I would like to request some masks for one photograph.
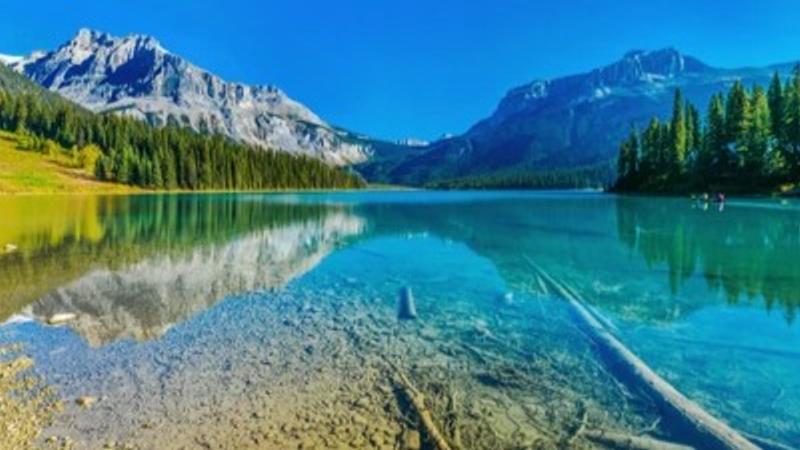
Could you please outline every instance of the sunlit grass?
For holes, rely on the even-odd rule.
[[[20,149],[20,139],[18,135],[0,131],[0,194],[47,194],[88,192],[93,193],[134,192],[135,188],[119,184],[98,181],[93,174],[83,169],[75,167],[67,153],[62,149],[50,155],[39,152]]]

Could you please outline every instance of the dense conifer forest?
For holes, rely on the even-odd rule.
[[[613,189],[620,191],[675,193],[722,191],[741,193],[775,192],[790,189],[800,183],[800,65],[785,83],[776,72],[767,90],[758,85],[748,88],[737,80],[726,94],[719,93],[712,97],[704,120],[695,106],[685,101],[680,90],[675,92],[672,118],[666,122],[654,117],[644,131],[632,129],[629,137],[621,144],[618,160],[618,179]]]
[[[518,169],[481,176],[469,177],[430,183],[427,187],[438,189],[495,189],[504,190],[527,189],[603,189],[614,183],[614,168],[612,162],[579,168],[543,171],[539,170],[526,170]]]
[[[357,188],[364,184],[360,177],[312,158],[248,146],[218,135],[197,132],[172,124],[159,128],[154,128],[141,121],[112,114],[94,114],[43,90],[33,88],[25,81],[17,79],[5,67],[0,86],[0,128],[24,136],[24,150],[48,152],[59,146],[68,149],[81,164],[93,171],[98,179],[154,189],[174,189],[195,190],[214,189],[237,190],[278,189]]]

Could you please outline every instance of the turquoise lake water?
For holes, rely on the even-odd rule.
[[[723,207],[684,199],[627,197],[578,192],[368,192],[356,193],[0,198],[0,246],[14,244],[0,259],[0,344],[20,344],[20,353],[33,358],[35,373],[66,405],[43,435],[68,436],[81,447],[100,448],[109,441],[152,449],[160,440],[163,448],[224,447],[280,448],[313,435],[320,449],[332,445],[401,448],[414,419],[408,405],[390,394],[392,368],[405,374],[426,396],[447,437],[467,448],[611,448],[585,430],[604,430],[696,446],[696,441],[674,429],[649,400],[617,378],[576,323],[565,300],[543,286],[535,266],[579,294],[617,338],[674,387],[715,416],[766,448],[800,448],[800,206],[795,200],[732,199]],[[408,286],[414,294],[416,319],[398,319],[398,292]],[[339,422],[355,408],[384,426],[355,423],[338,435]],[[81,409],[71,400],[86,394],[98,399],[96,406]],[[75,315],[63,325],[47,325],[48,318],[66,313]],[[224,429],[241,431],[235,441]]]

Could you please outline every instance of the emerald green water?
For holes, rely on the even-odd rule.
[[[229,419],[245,430],[288,418],[268,398],[290,398],[300,386],[269,387],[282,383],[280,368],[310,386],[325,382],[351,386],[341,398],[365,392],[377,400],[388,354],[432,397],[438,414],[437,388],[448,376],[463,399],[465,448],[517,448],[525,444],[605,448],[603,443],[573,433],[583,415],[592,427],[693,445],[663,421],[647,399],[621,385],[577,325],[564,301],[543,288],[535,273],[534,264],[575,291],[601,315],[616,336],[678,390],[735,429],[794,449],[800,444],[800,326],[796,317],[800,298],[800,205],[797,201],[734,199],[721,208],[684,199],[618,197],[596,193],[450,192],[379,192],[363,193],[0,198],[0,248],[9,242],[17,247],[0,258],[0,343],[22,343],[23,353],[35,359],[35,372],[65,400],[88,393],[103,400],[89,410],[70,404],[48,431],[98,449],[110,438],[148,448],[160,432],[196,443],[213,416]],[[413,289],[418,317],[410,321],[396,320],[397,291],[407,286]],[[276,426],[275,436],[228,447],[281,448],[283,428]],[[77,314],[66,326],[46,326],[47,317],[64,312]],[[348,342],[343,357],[328,359],[340,340]],[[359,366],[379,373],[357,379],[353,373]],[[325,418],[350,414],[351,406],[326,413]],[[324,443],[327,428],[309,430]],[[155,426],[141,428],[143,417]],[[191,413],[206,408],[208,417]],[[270,351],[286,344],[286,352]]]

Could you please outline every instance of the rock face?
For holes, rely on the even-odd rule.
[[[653,51],[631,51],[612,64],[581,74],[549,80],[538,80],[510,90],[490,116],[476,124],[460,136],[448,137],[432,144],[421,151],[382,160],[377,159],[362,166],[363,173],[381,175],[379,181],[407,184],[419,184],[432,181],[502,173],[510,171],[534,171],[575,168],[608,163],[616,157],[618,145],[633,124],[641,128],[654,116],[667,117],[671,112],[674,89],[680,87],[686,97],[702,110],[706,108],[711,95],[730,86],[737,78],[749,85],[756,82],[765,85],[774,71],[789,74],[792,63],[762,68],[728,69],[715,68],[672,48]]]
[[[83,28],[73,39],[52,52],[38,52],[21,59],[4,57],[0,59],[38,83],[95,112],[113,111],[145,120],[157,126],[172,122],[203,132],[217,132],[253,145],[317,157],[337,166],[366,160],[370,154],[367,146],[353,141],[347,132],[334,129],[310,110],[274,86],[256,86],[227,82],[166,50],[153,37],[134,35],[121,38]]]

